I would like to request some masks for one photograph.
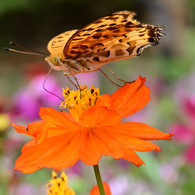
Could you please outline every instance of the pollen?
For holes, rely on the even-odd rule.
[[[96,102],[99,96],[99,88],[94,88],[92,85],[91,88],[87,88],[87,86],[86,85],[82,86],[84,87],[80,86],[80,90],[75,91],[73,90],[70,91],[70,90],[67,86],[66,89],[63,89],[63,95],[65,98],[64,102],[61,104],[60,108],[68,108],[70,112],[77,121],[81,113],[91,107],[96,105]]]
[[[49,189],[46,191],[48,191],[47,195],[75,195],[74,191],[68,187],[67,183],[68,181],[68,177],[63,170],[63,172],[62,172],[60,177],[57,177],[56,171],[55,173],[53,170],[52,174],[52,178],[48,184],[45,186]]]

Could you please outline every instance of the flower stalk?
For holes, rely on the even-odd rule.
[[[100,173],[98,163],[97,165],[93,165],[94,170],[96,178],[97,184],[99,189],[100,195],[105,195],[105,193],[102,181]]]

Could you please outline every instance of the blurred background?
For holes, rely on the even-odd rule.
[[[0,137],[0,195],[38,195],[47,193],[44,185],[51,179],[51,170],[41,169],[29,175],[23,175],[13,170],[14,164],[20,153],[22,146],[28,141],[27,137],[16,133],[9,123],[13,122],[22,125],[39,119],[38,112],[41,106],[51,106],[58,109],[60,102],[56,97],[49,94],[43,90],[43,82],[49,68],[43,57],[26,55],[3,51],[5,47],[9,46],[9,42],[14,41],[29,48],[48,53],[46,47],[49,40],[55,36],[67,30],[78,29],[101,17],[116,11],[129,10],[137,13],[136,19],[144,23],[162,25],[166,26],[166,36],[161,37],[161,42],[158,46],[145,49],[141,56],[133,59],[111,63],[107,66],[124,80],[133,81],[140,75],[147,78],[146,85],[151,88],[152,98],[149,104],[141,111],[129,117],[124,121],[131,121],[144,122],[165,132],[170,132],[175,134],[172,141],[155,141],[161,148],[160,152],[139,153],[146,164],[138,168],[130,163],[123,160],[115,160],[109,157],[104,157],[99,161],[103,179],[110,185],[113,195],[187,195],[195,194],[195,70],[195,0],[175,0],[169,1],[157,0],[101,0],[97,1],[83,0],[15,0],[0,0],[0,6]],[[84,165],[81,161],[74,166],[65,170],[69,177],[69,184],[78,195],[86,195],[96,183],[92,167]],[[97,72],[78,75],[79,83],[100,87],[100,93],[112,93],[118,88]],[[61,88],[67,86],[74,88],[65,78],[62,73],[52,71],[46,83],[46,88],[61,97]]]

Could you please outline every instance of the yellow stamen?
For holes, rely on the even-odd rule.
[[[52,171],[52,180],[50,180],[50,182],[45,186],[48,187],[48,191],[47,195],[75,195],[74,191],[68,187],[67,183],[68,181],[68,177],[63,170],[63,172],[62,172],[60,177],[57,177],[57,176],[56,172]]]
[[[63,95],[65,98],[64,102],[62,103],[60,107],[62,108],[66,108],[67,107],[74,118],[76,120],[78,120],[79,117],[82,112],[87,109],[97,104],[96,103],[96,102],[99,96],[99,88],[95,88],[92,86],[88,89],[86,85],[83,86],[85,87],[80,86],[80,89],[82,90],[73,91],[75,90],[70,91],[69,88],[63,89]]]

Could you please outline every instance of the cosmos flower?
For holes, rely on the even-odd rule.
[[[112,195],[111,192],[109,185],[107,183],[103,182],[104,192],[105,190],[105,195]],[[89,195],[100,195],[99,189],[97,185],[95,186],[91,189],[91,190]]]
[[[124,159],[131,162],[137,166],[144,164],[144,163],[135,152],[160,151],[160,147],[149,141],[163,139],[170,140],[172,135],[168,133],[164,133],[143,123],[133,122],[121,122],[122,118],[132,115],[142,109],[150,101],[150,90],[144,85],[145,79],[140,76],[135,82],[126,84],[111,95],[107,94],[99,95],[99,89],[91,87],[89,90],[85,87],[77,91],[71,91],[67,88],[62,92],[66,99],[61,105],[62,108],[68,108],[69,112],[64,111],[60,112],[50,108],[45,108],[41,107],[39,114],[42,120],[28,124],[27,127],[14,124],[12,124],[17,132],[34,137],[23,147],[21,156],[17,160],[15,166],[15,170],[19,170],[25,173],[30,173],[44,167],[51,168],[58,170],[72,166],[80,159],[84,163],[88,165],[97,165],[101,156],[110,156],[116,159]]]

